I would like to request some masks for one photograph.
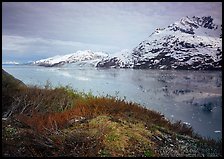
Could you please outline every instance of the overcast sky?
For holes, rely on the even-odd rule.
[[[79,50],[85,50],[90,49],[94,51],[104,51],[110,53],[118,52],[123,49],[132,49],[137,46],[140,42],[144,40],[157,28],[166,27],[185,16],[207,16],[211,15],[214,19],[214,22],[221,24],[222,18],[222,2],[145,2],[64,2],[2,2],[2,56],[3,62],[8,61],[26,62],[49,57],[56,55],[73,53]]]

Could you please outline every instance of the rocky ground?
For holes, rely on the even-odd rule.
[[[221,153],[217,151],[217,147],[211,144],[210,145],[206,143],[202,143],[197,139],[195,139],[191,137],[183,135],[176,135],[174,136],[171,134],[163,131],[160,135],[154,136],[153,140],[157,145],[157,146],[155,150],[160,156],[169,157],[219,157],[223,155]]]

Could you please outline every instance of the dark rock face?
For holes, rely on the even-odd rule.
[[[217,29],[217,24],[216,26],[213,22],[213,18],[211,16],[205,17],[205,16],[200,19],[200,18],[193,16],[194,21],[196,21],[199,26],[210,29]]]
[[[112,67],[116,68],[121,66],[121,62],[117,57],[113,57],[115,58],[107,59],[103,60],[98,63],[97,63],[96,67],[103,67],[108,68]]]

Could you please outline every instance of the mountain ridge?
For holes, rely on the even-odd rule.
[[[69,63],[73,63],[82,61],[97,60],[101,60],[103,58],[108,56],[108,54],[104,52],[94,52],[90,50],[86,50],[82,51],[80,50],[74,53],[63,55],[57,55],[53,57],[48,58],[39,60],[38,61],[34,61],[33,64],[36,65],[48,67],[58,66],[63,65]]]
[[[50,59],[40,60],[34,63],[34,64],[46,66],[58,66],[62,65],[66,63],[74,63],[78,61],[87,61],[95,59],[93,66],[100,68],[122,68],[145,69],[188,69],[201,70],[220,70],[222,67],[222,25],[218,25],[212,22],[214,19],[210,16],[197,17],[195,16],[192,17],[186,16],[177,21],[165,28],[158,28],[152,33],[144,40],[131,50],[124,49],[119,52],[110,55],[105,53],[100,53],[100,56],[96,56],[99,52],[92,52],[91,50],[79,51],[79,56],[75,58],[68,57],[69,60],[64,60],[65,56],[63,57],[57,57]],[[81,54],[87,56],[87,58],[82,58]],[[70,56],[76,56],[75,54]],[[88,54],[84,53],[88,52]]]
[[[198,70],[221,69],[222,57],[222,41],[221,34],[218,33],[219,29],[221,33],[221,25],[219,26],[213,23],[213,19],[211,16],[198,18],[194,16],[191,18],[187,16],[180,19],[181,20],[170,25],[166,28],[158,28],[146,39],[139,43],[139,45],[134,48],[131,53],[133,63],[124,65],[129,68],[142,69],[148,68],[155,69],[194,69]],[[108,63],[101,61],[99,67],[104,67],[104,63]],[[121,67],[119,66],[112,66],[115,67]]]

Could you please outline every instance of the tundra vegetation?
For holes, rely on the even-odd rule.
[[[14,157],[50,157],[69,156],[84,157],[133,156],[137,157],[166,156],[222,156],[222,140],[218,141],[208,138],[204,138],[194,132],[191,127],[179,121],[172,123],[168,120],[161,113],[146,108],[136,103],[126,101],[117,97],[108,96],[95,97],[91,93],[77,92],[68,86],[64,87],[60,86],[53,89],[48,81],[43,89],[37,86],[27,86],[2,70],[2,106],[3,110],[2,119],[2,150],[3,156]]]

